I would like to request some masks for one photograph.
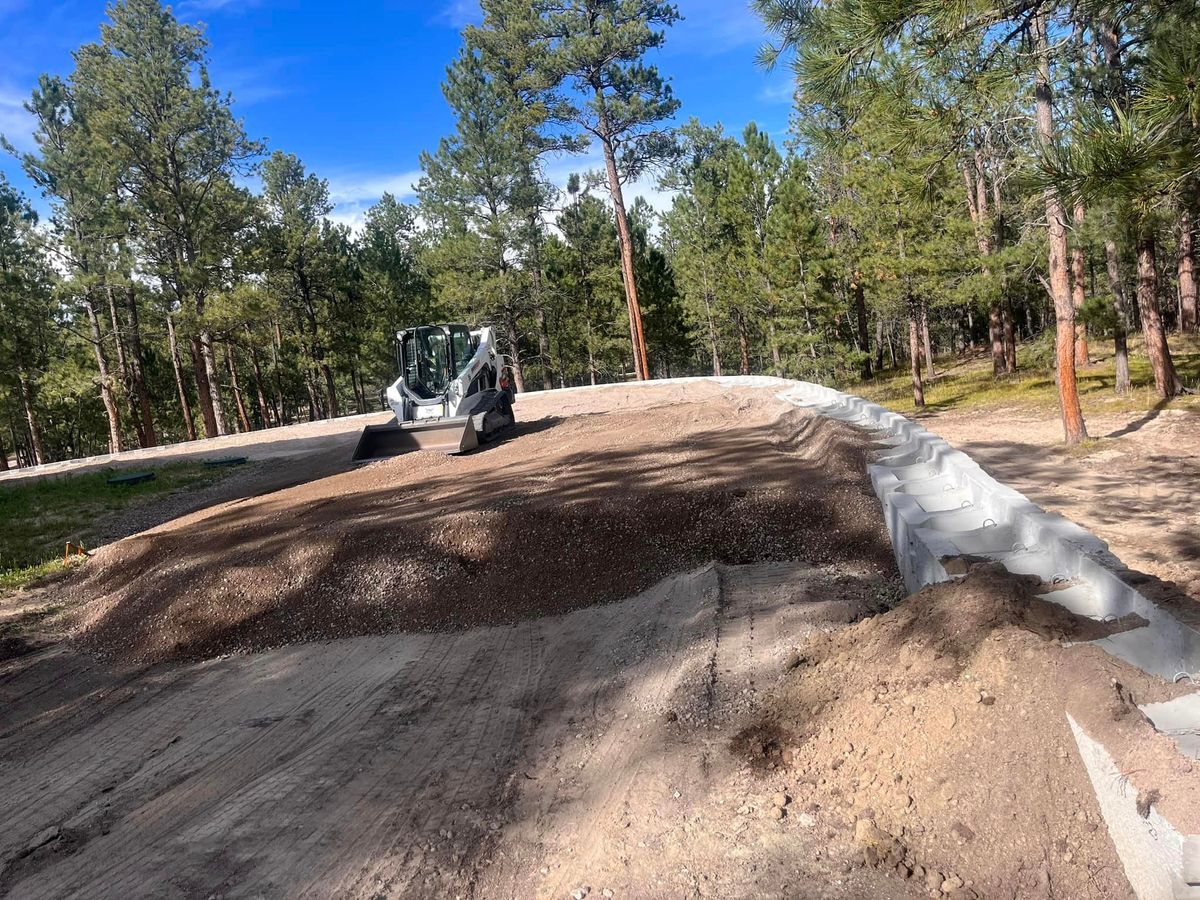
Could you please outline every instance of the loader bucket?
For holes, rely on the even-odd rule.
[[[452,454],[466,452],[478,448],[479,442],[474,422],[471,416],[463,416],[416,423],[373,425],[367,426],[360,437],[352,459],[357,462],[386,458],[418,450],[436,450]]]

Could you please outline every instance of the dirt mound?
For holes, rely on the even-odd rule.
[[[262,649],[284,643],[401,630],[438,630],[504,623],[630,597],[667,575],[712,560],[739,563],[761,560],[864,561],[882,574],[894,572],[890,546],[864,470],[866,443],[854,430],[785,405],[764,393],[728,395],[711,385],[680,392],[642,390],[642,405],[606,414],[527,420],[515,440],[466,457],[414,454],[275,493],[215,508],[120,542],[102,552],[65,588],[83,605],[71,623],[79,643],[100,656],[136,664]]]
[[[984,566],[960,581],[929,588],[890,611],[837,632],[818,634],[797,649],[799,662],[768,701],[763,726],[797,737],[781,755],[782,777],[802,808],[860,847],[865,864],[884,867],[937,892],[964,897],[1129,896],[1129,891],[1067,723],[1067,713],[1112,751],[1132,786],[1178,825],[1193,831],[1200,823],[1200,772],[1143,718],[1134,703],[1167,699],[1183,692],[1076,641],[1098,636],[1098,629],[1128,627],[1131,623],[1102,626],[1035,598],[1033,583]]]

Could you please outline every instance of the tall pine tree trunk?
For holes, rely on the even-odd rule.
[[[1071,254],[1071,262],[1072,300],[1076,317],[1075,330],[1075,366],[1084,368],[1090,364],[1090,357],[1086,324],[1079,319],[1086,300],[1085,283],[1085,254],[1082,239],[1082,227],[1084,222],[1085,210],[1082,201],[1076,199],[1073,212],[1073,223],[1075,231],[1075,239]]]
[[[981,271],[988,283],[989,293],[992,287],[990,283],[993,225],[990,213],[983,154],[977,150],[971,163],[964,164],[963,172],[969,212],[974,226],[977,246],[981,259]],[[989,304],[988,312],[989,334],[994,377],[998,377],[1006,372],[1005,345],[1000,299],[994,297]],[[968,164],[973,169],[973,175],[968,169]]]
[[[278,425],[286,425],[291,421],[284,395],[283,382],[280,359],[280,352],[282,348],[282,330],[277,318],[273,324],[273,339],[271,344],[272,356],[272,367],[274,379],[276,421]]]
[[[248,323],[245,327],[248,340],[247,345],[249,349],[251,362],[251,370],[255,388],[257,405],[259,410],[260,419],[264,428],[272,427],[271,409],[266,398],[263,375],[254,340],[254,335]]]
[[[89,293],[84,295],[83,304],[89,323],[93,348],[99,375],[98,379],[102,402],[107,416],[109,427],[109,453],[120,453],[123,447],[118,410],[114,395],[106,357],[103,348],[103,337],[94,302]]]
[[[1016,332],[1013,319],[1011,299],[1006,299],[1002,306],[1002,329],[1004,341],[1005,368],[1008,375],[1015,375],[1017,371],[1017,349]]]
[[[193,417],[188,398],[183,373],[183,367],[177,334],[173,317],[169,311],[166,315],[169,347],[181,410],[181,414],[185,424],[186,440],[191,441],[197,440],[197,434]]]
[[[882,371],[884,367],[884,323],[882,317],[877,317],[875,328],[875,340],[874,357],[876,370]]]
[[[1109,280],[1115,318],[1114,335],[1116,377],[1115,382],[1115,392],[1120,395],[1127,394],[1131,389],[1127,335],[1127,306],[1123,282],[1120,273],[1118,251],[1114,240],[1108,238],[1105,242],[1106,267]]]
[[[720,378],[722,371],[719,350],[718,334],[711,303],[711,297],[708,290],[706,278],[705,292],[704,296],[709,343],[711,352],[712,375]]]
[[[550,365],[550,345],[545,311],[539,300],[535,310],[535,322],[538,334],[539,359],[541,370],[543,390],[552,390],[554,386],[553,381],[553,372]]]
[[[923,409],[925,405],[924,387],[922,382],[921,365],[921,342],[918,303],[911,297],[907,301],[908,313],[909,347],[914,405],[917,409]]]
[[[244,433],[250,432],[252,428],[240,386],[234,346],[228,342],[225,346],[225,353],[231,388],[234,396],[236,409],[240,430]]]
[[[782,377],[783,372],[782,367],[782,358],[777,335],[774,310],[770,310],[767,316],[768,338],[772,360],[773,372],[776,377]],[[869,370],[869,360],[868,362],[868,372]]]
[[[505,327],[508,333],[508,338],[511,351],[510,366],[513,376],[516,392],[521,393],[525,392],[524,373],[521,358],[521,353],[518,324],[515,310],[512,305],[506,302],[504,310]]]
[[[3,439],[0,439],[0,471],[7,471],[10,469],[10,465],[8,456],[8,452],[3,443]]]
[[[740,368],[739,373],[744,376],[751,374],[751,366],[749,354],[749,338],[748,329],[745,316],[742,310],[736,310],[736,317],[740,356]]]
[[[1049,278],[1056,319],[1056,369],[1065,439],[1068,444],[1078,444],[1088,437],[1079,401],[1075,364],[1075,319],[1067,260],[1067,244],[1064,207],[1056,189],[1049,187],[1044,194],[1048,233],[1048,262]],[[1055,144],[1055,130],[1049,44],[1045,11],[1039,8],[1032,17],[1030,30],[1037,59],[1037,72],[1035,86],[1036,129],[1039,142],[1047,148]]]
[[[211,414],[213,429],[208,435],[210,437],[224,435],[228,431],[221,397],[212,334],[205,328],[199,334],[199,350],[205,376],[205,386],[211,409],[205,409],[206,427]]]
[[[192,377],[196,385],[196,401],[200,409],[200,417],[204,422],[204,437],[214,439],[217,435],[217,405],[212,398],[212,392],[209,388],[209,372],[208,357],[211,353],[211,346],[207,356],[199,336],[193,336],[188,343],[192,357]]]
[[[998,377],[1005,373],[1007,368],[1006,357],[1005,338],[1000,304],[997,300],[990,305],[988,318],[992,360],[994,377]]]
[[[136,290],[131,282],[126,288],[126,302],[129,330],[129,360],[133,392],[137,399],[138,412],[142,425],[138,435],[144,440],[142,447],[152,447],[157,445],[157,439],[153,417],[153,412],[145,372],[145,357],[141,340],[140,323]]]
[[[1183,387],[1176,372],[1167,342],[1157,294],[1158,282],[1156,263],[1156,244],[1152,235],[1142,235],[1137,244],[1138,277],[1137,296],[1144,337],[1157,391],[1162,398],[1168,399],[1183,392]]]
[[[327,417],[331,419],[336,418],[340,415],[340,406],[337,394],[335,380],[331,365],[323,359],[320,367],[325,385],[327,398]]]
[[[936,375],[934,356],[928,319],[928,305],[923,299],[920,304],[920,320],[923,343],[924,354],[929,376],[932,380]]]
[[[865,299],[865,294],[861,272],[856,269],[853,275],[851,286],[851,291],[856,321],[856,332],[859,349],[863,356],[862,367],[862,379],[869,380],[872,376],[872,370],[870,353],[867,310]]]
[[[352,385],[354,390],[355,398],[356,412],[361,415],[367,412],[367,401],[365,391],[365,385],[360,370],[358,359],[356,355],[352,360],[351,365],[351,369]]]
[[[18,388],[26,421],[34,465],[42,465],[46,460],[42,443],[40,427],[33,398],[33,393],[26,368],[22,344],[23,335],[13,334],[13,342]]]
[[[133,387],[133,380],[125,346],[124,330],[118,313],[114,290],[111,284],[106,281],[105,290],[115,346],[117,353],[118,368],[130,417],[133,423],[139,447],[147,446],[139,407]]]
[[[1196,235],[1196,227],[1190,210],[1186,210],[1181,214],[1178,268],[1178,279],[1180,298],[1180,327],[1182,332],[1195,332],[1200,329],[1196,267],[1195,249]]]
[[[194,378],[197,390],[197,399],[201,409],[206,438],[211,438],[223,434],[224,430],[217,427],[216,408],[210,388],[207,361],[200,336],[192,336],[190,344]]]
[[[611,137],[606,113],[600,115],[601,128],[600,141],[605,161],[609,189],[614,208],[615,221],[618,234],[622,272],[628,308],[633,355],[637,380],[650,379],[650,373],[641,312],[635,276],[632,238],[616,162],[616,153]],[[599,103],[603,104],[603,93],[597,88],[596,95]]]

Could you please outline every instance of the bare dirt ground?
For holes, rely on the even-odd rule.
[[[1061,425],[1056,415],[1012,408],[993,411],[950,411],[919,417],[922,424],[970,455],[990,473],[1044,507],[1068,517],[1104,539],[1127,566],[1167,584],[1141,584],[1146,590],[1159,596],[1182,593],[1200,604],[1200,445],[1200,414],[1193,410],[1160,409],[1145,413],[1111,413],[1089,416],[1088,428],[1095,441],[1079,452],[1063,450]]]
[[[863,468],[868,448],[861,433],[755,393],[705,384],[523,398],[518,432],[504,444],[461,458],[416,454],[202,510],[105,548],[55,591],[64,641],[0,666],[0,893],[15,896],[297,897],[1130,897],[1066,723],[1068,710],[1116,752],[1133,785],[1182,821],[1200,807],[1200,777],[1131,707],[1178,691],[1072,641],[1094,636],[1095,627],[1034,598],[1031,584],[983,570],[888,609],[899,599],[890,547]]]
[[[142,468],[183,459],[199,459],[244,456],[253,460],[302,460],[316,456],[350,454],[364,425],[389,421],[392,414],[380,412],[229,435],[193,442],[184,442],[128,451],[123,453],[50,463],[40,466],[0,472],[0,484],[28,479],[80,473],[108,468]]]
[[[827,849],[824,833],[796,817],[775,820],[770,797],[784,782],[757,776],[727,748],[731,733],[756,706],[760,691],[778,681],[795,635],[856,615],[876,583],[791,564],[744,567],[708,567],[668,579],[637,598],[557,616],[450,634],[368,636],[158,670],[125,682],[76,660],[67,697],[59,660],[48,659],[20,675],[26,694],[6,716],[0,813],[9,826],[0,838],[0,852],[9,862],[1,883],[16,897],[107,896],[260,896],[565,897],[582,886],[623,896],[911,896],[907,884],[859,867],[850,843]],[[56,699],[28,695],[38,680]],[[807,591],[831,600],[805,603]]]

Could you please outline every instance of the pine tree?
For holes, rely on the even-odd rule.
[[[48,461],[43,445],[35,392],[41,353],[34,338],[49,319],[50,295],[46,287],[47,277],[33,231],[36,217],[28,202],[0,174],[0,335],[0,360],[4,361],[0,368],[15,385],[23,414],[33,463],[39,465]]]
[[[736,151],[736,144],[725,136],[719,126],[710,129],[693,118],[680,129],[681,151],[678,161],[662,178],[663,186],[677,192],[670,211],[664,218],[664,232],[673,257],[687,316],[709,350],[712,375],[722,375],[721,348],[722,286],[727,229],[719,210],[720,198],[728,181],[730,156]]]
[[[192,338],[193,368],[207,435],[211,437],[227,431],[213,338],[205,322],[206,300],[218,287],[248,225],[252,206],[246,192],[234,186],[234,179],[260,152],[259,145],[249,140],[231,111],[231,98],[213,89],[207,73],[207,44],[198,29],[182,24],[156,0],[118,0],[107,9],[111,20],[101,25],[101,41],[78,49],[72,87],[76,107],[91,133],[94,153],[105,158],[127,196],[139,243],[139,256],[170,293],[173,303],[196,330]]]
[[[769,136],[750,123],[745,129],[739,151],[730,157],[728,181],[721,196],[721,206],[725,219],[736,234],[733,265],[745,273],[749,282],[747,297],[749,308],[739,311],[739,321],[750,318],[763,320],[774,374],[778,376],[784,374],[778,324],[779,314],[779,297],[772,278],[768,247],[769,222],[778,199],[778,190],[784,167],[783,159]]]
[[[279,288],[285,298],[284,309],[296,313],[304,336],[311,375],[306,380],[314,414],[323,408],[326,417],[333,418],[340,414],[339,398],[329,353],[332,334],[341,332],[334,320],[335,303],[345,284],[346,276],[339,264],[346,254],[345,237],[329,225],[327,217],[333,208],[327,182],[307,172],[296,156],[277,151],[263,164],[263,202],[267,218],[266,238],[269,270],[283,281]],[[319,389],[324,389],[324,398],[316,396]]]
[[[617,352],[613,331],[621,317],[618,305],[622,289],[619,247],[611,213],[601,200],[591,195],[589,186],[582,183],[577,174],[568,179],[567,191],[572,200],[557,217],[556,225],[564,240],[557,270],[556,287],[565,297],[569,321],[576,322],[582,332],[579,349],[586,362],[585,374],[589,384],[596,384],[601,376],[613,377],[624,366],[612,366],[608,360]]]
[[[517,390],[525,390],[522,328],[520,320],[530,304],[516,261],[529,238],[530,213],[540,205],[540,194],[530,186],[536,183],[536,156],[540,147],[532,144],[529,126],[514,104],[512,95],[486,71],[480,53],[466,46],[449,68],[442,90],[457,119],[455,135],[441,139],[437,151],[421,155],[423,176],[417,188],[421,206],[440,238],[434,265],[438,272],[435,282],[445,306],[471,312],[473,319],[497,322],[505,339]]]
[[[111,248],[124,236],[115,215],[114,188],[120,173],[99,147],[86,113],[82,111],[68,85],[58,78],[42,76],[27,106],[38,124],[34,137],[39,152],[22,156],[23,167],[52,203],[51,223],[62,265],[68,276],[62,290],[85,317],[97,371],[97,385],[108,423],[108,449],[114,453],[124,448],[114,380],[111,376],[99,310],[111,260]]]
[[[663,45],[664,31],[680,17],[673,5],[652,0],[571,0],[555,4],[531,4],[517,0],[483,0],[484,26],[469,33],[490,61],[521,59],[524,72],[514,79],[533,86],[549,122],[569,121],[586,139],[598,141],[605,163],[605,170],[620,246],[635,373],[640,380],[651,377],[634,267],[633,244],[624,196],[624,184],[671,154],[674,144],[662,123],[673,116],[679,104],[655,67],[644,62],[646,54]]]
[[[1042,5],[980,4],[965,21],[959,7],[929,0],[900,4],[871,0],[844,0],[819,7],[795,4],[789,0],[755,0],[754,6],[778,42],[761,55],[762,62],[772,65],[785,52],[796,51],[794,66],[800,88],[817,102],[860,103],[871,96],[880,56],[903,42],[930,57],[949,52],[964,41],[983,42],[985,64],[1010,63],[1001,50],[1027,34],[1030,38],[1033,64],[1032,81],[1037,142],[1043,149],[1055,146],[1058,137],[1054,119],[1051,45],[1048,36],[1048,10]],[[1057,334],[1057,374],[1061,414],[1067,443],[1078,443],[1087,437],[1078,397],[1074,359],[1075,317],[1070,288],[1064,207],[1057,187],[1048,184],[1043,196],[1047,222],[1049,287],[1055,306]]]

